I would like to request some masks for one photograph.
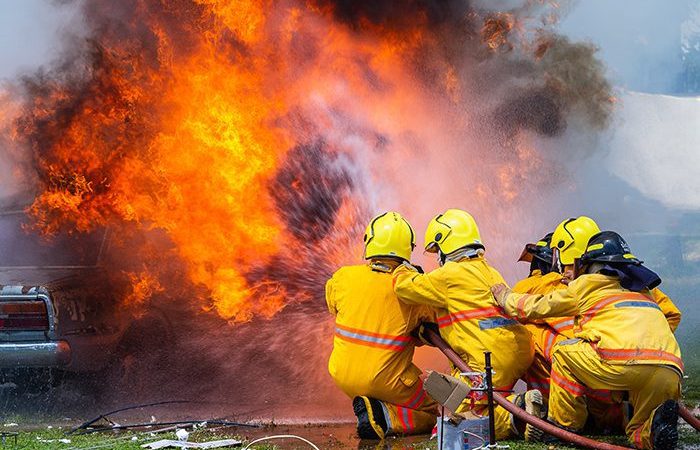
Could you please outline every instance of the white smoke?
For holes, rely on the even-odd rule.
[[[618,125],[611,131],[610,150],[606,166],[611,173],[618,176],[646,197],[658,201],[671,208],[694,210],[700,209],[700,180],[697,169],[700,165],[700,97],[677,97],[629,92],[625,92],[621,97],[621,105],[617,110]]]

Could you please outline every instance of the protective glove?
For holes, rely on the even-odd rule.
[[[422,322],[419,326],[412,331],[411,335],[419,340],[425,345],[434,346],[427,338],[425,334],[425,330],[431,330],[439,334],[439,329],[437,324],[432,322]]]
[[[491,291],[496,301],[500,307],[505,309],[506,302],[507,298],[512,292],[510,288],[504,284],[500,283],[493,286],[491,286]]]

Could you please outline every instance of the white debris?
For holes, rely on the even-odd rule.
[[[18,426],[18,424],[13,422],[11,423],[5,423],[4,426],[7,427],[14,427]]]
[[[58,439],[44,439],[38,436],[36,438],[38,442],[45,443],[52,443],[57,442],[65,444],[70,444],[72,441],[69,439],[64,438]]]
[[[188,449],[186,448],[201,449],[209,449],[229,447],[238,446],[242,444],[242,441],[231,439],[212,441],[200,443],[169,440],[166,439],[141,445],[141,447],[153,450],[168,448],[181,448]]]
[[[184,429],[177,429],[176,431],[176,435],[179,441],[187,441],[189,437],[189,432]]]

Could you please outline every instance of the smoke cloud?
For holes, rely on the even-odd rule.
[[[481,226],[489,258],[512,281],[518,271],[513,265],[522,245],[547,233],[560,219],[556,199],[569,189],[565,161],[589,156],[599,132],[608,126],[615,102],[593,47],[555,34],[553,9],[523,1],[498,11],[479,1],[411,1],[398,8],[390,1],[293,1],[220,3],[186,0],[165,3],[131,0],[120,2],[86,2],[82,9],[89,37],[71,43],[57,63],[19,81],[19,106],[3,138],[22,154],[17,166],[30,187],[29,226],[43,236],[86,233],[102,226],[110,229],[112,241],[102,263],[123,298],[139,298],[125,306],[134,316],[154,320],[164,316],[175,331],[165,343],[143,329],[124,350],[128,367],[114,380],[113,399],[182,395],[235,402],[241,414],[332,416],[339,397],[325,371],[331,336],[323,295],[325,281],[340,265],[361,262],[361,235],[369,216],[391,208],[405,213],[420,234],[430,217],[453,206],[471,211]],[[294,399],[314,397],[313,409],[301,412],[284,389],[269,391],[269,386],[295,386]],[[143,280],[153,280],[146,296],[129,296]],[[272,413],[259,403],[265,400],[279,405]],[[163,368],[153,377],[142,376],[153,366]],[[148,341],[152,347],[170,351],[142,351]]]

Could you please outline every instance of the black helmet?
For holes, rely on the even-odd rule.
[[[535,244],[527,244],[524,249],[519,258],[518,261],[524,261],[531,262],[530,270],[532,271],[537,269],[542,271],[543,274],[550,273],[553,262],[553,252],[550,246],[553,233],[550,232]]]
[[[639,265],[643,263],[631,253],[629,246],[623,238],[617,233],[613,231],[602,231],[592,236],[588,243],[585,251],[580,260],[581,264],[588,264],[593,262],[610,263],[618,263]]]

